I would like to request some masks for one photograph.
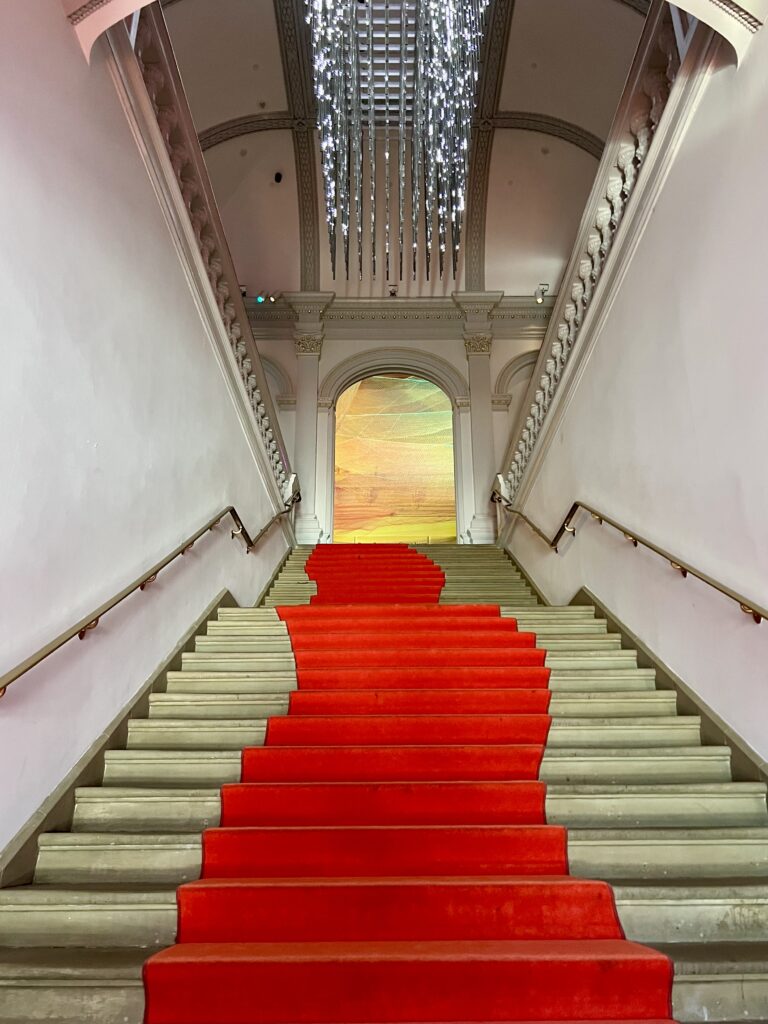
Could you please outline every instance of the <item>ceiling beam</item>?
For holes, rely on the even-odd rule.
[[[315,139],[316,111],[311,70],[311,50],[303,0],[273,0],[283,67],[289,116],[292,120],[292,128],[297,184],[300,242],[300,290],[305,291],[318,291],[320,284],[319,209],[318,205]]]
[[[464,229],[465,239],[465,290],[482,292],[485,288],[485,246],[487,198],[494,130],[494,117],[497,113],[515,0],[491,0],[482,51],[477,96],[476,124],[473,129],[469,173],[467,185],[467,211]]]
[[[603,140],[580,126],[568,121],[548,115],[524,111],[501,111],[492,117],[493,129],[531,131],[557,138],[577,146],[598,160],[601,158],[604,146]],[[296,120],[285,111],[273,112],[261,112],[232,119],[213,126],[201,132],[199,138],[203,151],[207,150],[229,140],[261,131],[294,130]]]

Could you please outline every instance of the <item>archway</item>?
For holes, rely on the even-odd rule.
[[[334,542],[404,542],[413,543],[456,541],[456,506],[453,407],[448,395],[433,382],[407,372],[377,372],[349,385],[336,401],[334,479]]]

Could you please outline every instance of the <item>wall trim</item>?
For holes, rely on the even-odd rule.
[[[498,394],[508,394],[518,377],[526,376],[530,377],[539,355],[539,349],[534,349],[518,355],[505,364],[498,374],[494,390]]]
[[[125,746],[129,719],[147,717],[150,693],[164,692],[167,672],[181,669],[182,654],[193,650],[195,639],[209,618],[221,607],[234,607],[238,604],[227,589],[220,591],[135,695],[94,741],[73,767],[0,853],[0,888],[28,883],[32,880],[37,859],[39,834],[48,831],[64,831],[71,827],[74,808],[75,789],[82,786],[99,785],[103,779],[105,752]]]
[[[393,347],[374,349],[354,355],[338,363],[322,380],[318,398],[330,400],[334,406],[340,394],[354,383],[381,372],[410,372],[423,377],[442,389],[455,409],[458,400],[469,396],[469,385],[465,377],[447,361],[434,354],[414,349]]]

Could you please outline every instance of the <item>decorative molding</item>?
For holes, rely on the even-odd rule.
[[[168,228],[191,293],[255,461],[275,511],[283,506],[283,486],[290,473],[264,371],[249,330],[239,291],[230,294],[230,277],[226,272],[231,262],[226,246],[220,247],[220,230],[209,181],[203,173],[205,166],[187,107],[175,105],[184,99],[167,58],[171,48],[160,13],[152,9],[141,14],[145,27],[135,51],[123,23],[107,32],[107,62],[121,103]],[[283,519],[285,537],[293,538],[290,523]],[[145,77],[151,68],[151,91]]]
[[[286,111],[264,112],[231,119],[212,126],[199,133],[200,146],[205,151],[222,143],[242,136],[262,131],[285,130],[294,130],[301,122],[294,118]]]
[[[605,144],[598,136],[571,122],[548,115],[522,111],[502,111],[490,119],[494,129],[531,131],[557,138],[577,146],[599,160]],[[200,133],[199,138],[201,146],[204,151],[235,138],[263,131],[284,130],[300,130],[307,127],[301,119],[293,117],[286,111],[256,113],[235,118],[213,125]]]
[[[599,161],[601,159],[605,144],[599,137],[576,124],[556,117],[531,112],[515,111],[504,111],[496,114],[491,120],[495,129],[508,129],[529,131],[548,135],[575,145]]]
[[[492,395],[492,411],[507,411],[511,403],[511,395],[494,392]]]
[[[276,403],[279,409],[287,411],[295,410],[297,400],[294,395],[278,395],[276,399]]]
[[[313,355],[320,355],[322,351],[323,338],[323,334],[297,334],[294,338],[294,347],[296,356]]]
[[[492,335],[488,333],[465,335],[464,342],[465,349],[467,356],[474,355],[490,355],[492,346]]]
[[[468,404],[469,386],[467,380],[451,363],[437,355],[421,350],[398,347],[389,347],[366,350],[339,362],[324,378],[319,389],[319,401],[328,400],[334,405],[341,394],[353,384],[377,373],[388,372],[403,372],[412,373],[432,382],[447,394],[454,407],[458,407],[464,398]]]
[[[517,383],[519,378],[524,376],[528,378],[531,376],[539,355],[539,349],[525,352],[515,357],[506,363],[498,375],[495,386],[495,394],[509,397],[510,389]]]
[[[587,203],[575,247],[563,278],[564,282],[504,463],[512,498],[523,503],[532,486],[533,466],[539,467],[555,430],[553,424],[561,420],[578,376],[572,368],[584,365],[585,354],[593,345],[643,229],[707,77],[712,58],[711,33],[701,25],[687,53],[681,74],[667,3],[654,1],[611,131],[611,139]],[[546,435],[547,445],[536,443]],[[556,407],[557,419],[549,411]]]
[[[237,279],[202,152],[199,147],[192,117],[178,71],[162,13],[149,7],[141,14],[136,38],[135,65],[143,79],[146,96],[156,119],[156,125],[165,148],[189,225],[194,233],[211,292],[225,332],[277,486],[281,494],[290,476],[290,465],[259,354],[251,334]]]
[[[274,303],[258,303],[248,298],[245,303],[251,327],[256,338],[291,340],[294,333],[317,333],[322,329],[326,339],[368,341],[397,344],[405,336],[412,342],[461,342],[465,333],[492,333],[495,339],[522,342],[526,350],[539,345],[544,337],[554,301],[549,295],[540,306],[531,296],[506,296],[493,305],[500,293],[492,293],[492,300],[486,292],[476,299],[478,314],[469,328],[461,305],[465,300],[465,293],[457,293],[461,298],[460,303],[453,297],[373,299],[337,298],[327,302],[322,316],[315,305],[303,314],[304,326],[297,325],[297,316],[291,303],[299,303],[302,295],[307,302],[307,293],[290,293]],[[322,293],[313,293],[315,303],[321,300]],[[312,324],[306,322],[314,316]]]

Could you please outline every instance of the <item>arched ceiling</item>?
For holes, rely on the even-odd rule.
[[[557,291],[606,137],[642,28],[648,0],[491,0],[468,190],[468,206],[460,281],[419,278],[398,282],[400,295],[445,295],[458,288],[503,290],[508,294],[530,295],[540,282],[549,282],[552,295]],[[341,296],[385,296],[389,287],[381,272],[376,280],[332,278],[325,225],[322,219],[322,186],[312,121],[313,102],[303,0],[164,0],[163,6],[195,122],[198,129],[238,274],[249,292],[329,289]]]

